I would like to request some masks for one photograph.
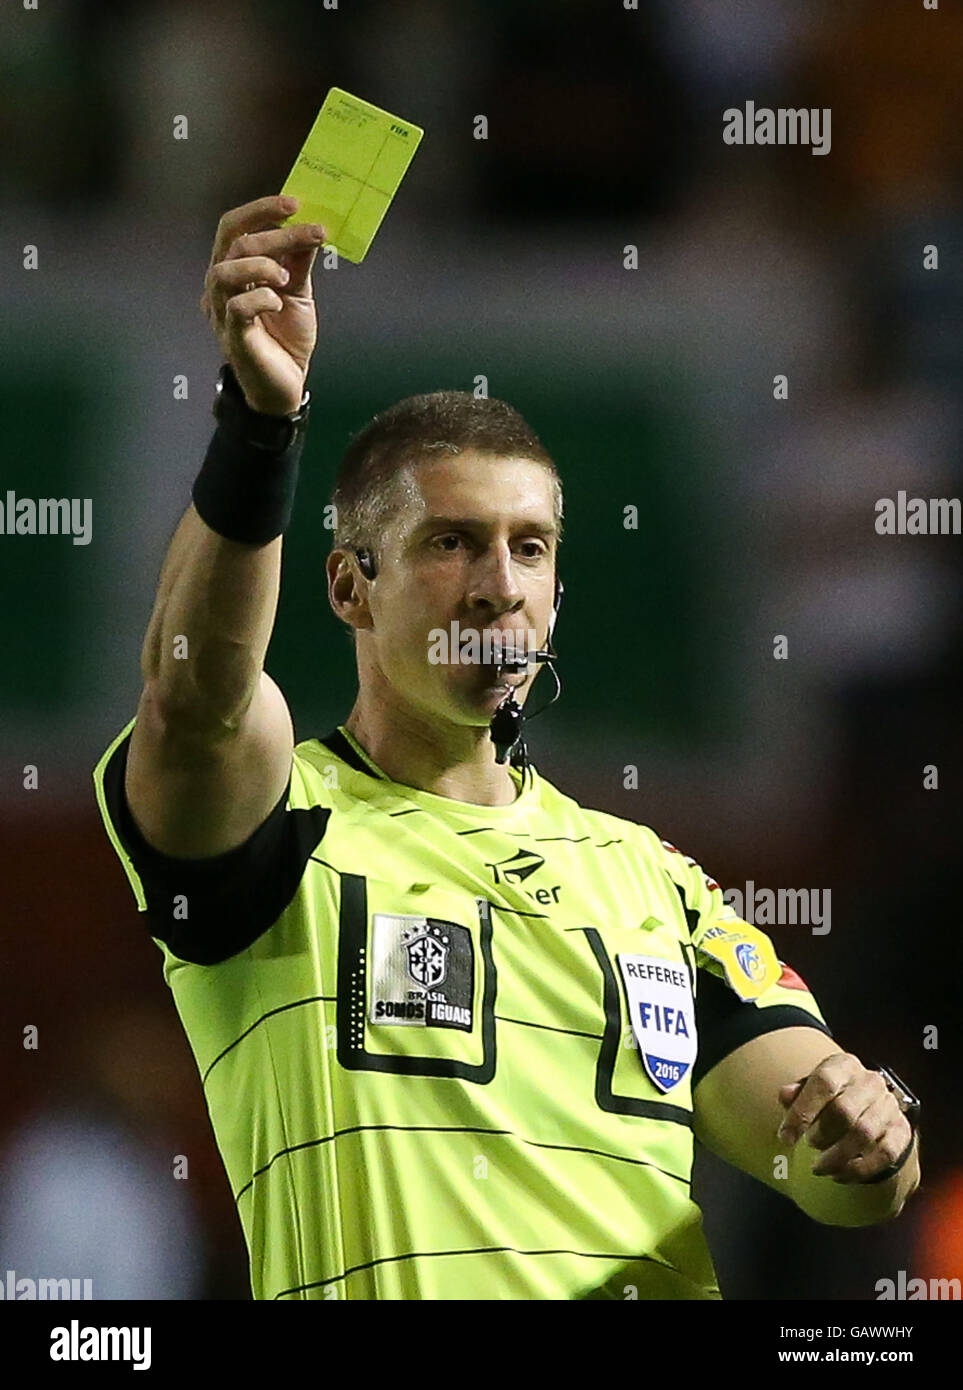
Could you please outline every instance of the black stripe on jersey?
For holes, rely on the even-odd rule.
[[[427,1126],[383,1124],[350,1126],[326,1135],[285,1147],[273,1153],[269,1159],[253,1172],[251,1179],[238,1190],[234,1199],[236,1205],[258,1178],[270,1170],[277,1160],[290,1154],[331,1142],[346,1135],[378,1131],[413,1133],[468,1133],[511,1138],[530,1147],[592,1156],[628,1164],[653,1168],[664,1176],[691,1188],[691,1175],[678,1175],[648,1160],[577,1145],[553,1144],[528,1139],[511,1130],[491,1129],[478,1126]]]
[[[697,960],[695,948],[690,942],[679,941],[680,952],[689,974],[691,987],[694,998],[697,992]]]
[[[479,833],[484,833],[488,831],[495,831],[499,834],[507,837],[533,839],[532,835],[530,831],[521,831],[505,828],[501,826],[483,826],[481,827],[474,827],[456,832],[457,834],[466,836]]]
[[[567,841],[575,844],[582,843],[592,837],[586,836],[577,838],[565,836],[552,836],[550,837],[533,837],[534,841],[540,843],[556,841]],[[596,849],[601,849],[613,844],[620,844],[624,842],[620,839],[612,839],[605,842],[593,844],[592,847]]]
[[[700,973],[695,1006],[698,1042],[698,1055],[693,1069],[692,1088],[719,1062],[744,1043],[767,1032],[789,1027],[807,1027],[816,1029],[832,1039],[833,1033],[813,1015],[804,1009],[792,1004],[759,1006],[753,1001],[742,1001],[720,978],[703,969]]]
[[[499,826],[482,826],[461,830],[455,833],[461,836],[468,836],[493,831],[516,838],[525,838],[537,843],[564,841],[575,844],[583,843],[591,838],[587,835],[578,838],[565,836],[535,837],[528,831],[521,831],[505,830]],[[598,849],[607,847],[613,844],[622,844],[622,839],[614,839],[599,844],[595,844],[591,847]]]
[[[284,809],[291,783],[263,822],[243,844],[223,854],[202,859],[184,859],[163,854],[147,843],[134,821],[127,802],[124,782],[130,734],[116,748],[104,771],[103,786],[110,819],[141,880],[147,907],[146,916],[150,935],[164,943],[178,959],[201,965],[219,964],[250,946],[275,923],[294,897],[310,857],[324,835],[331,812],[329,808]],[[188,917],[181,921],[174,917],[174,898],[184,895]]]
[[[557,1025],[545,1024],[496,1013],[496,1019],[500,1022],[533,1028],[573,1037],[582,1037],[601,1042],[601,1035],[580,1029],[573,1029],[561,1027]]]
[[[566,1254],[588,1259],[622,1260],[630,1264],[650,1263],[677,1275],[691,1286],[698,1287],[690,1276],[684,1274],[674,1266],[650,1256],[623,1252],[589,1252],[564,1248],[548,1249],[520,1249],[508,1246],[465,1249],[418,1251],[378,1258],[346,1269],[342,1274],[326,1279],[318,1280],[283,1290],[273,1296],[273,1301],[310,1289],[324,1287],[341,1281],[350,1275],[388,1263],[396,1263],[404,1260],[471,1255],[489,1255],[497,1253],[510,1253],[526,1256],[533,1256]]]
[[[202,1085],[204,1085],[214,1067],[261,1024],[269,1018],[285,1012],[311,1003],[326,1002],[336,1002],[335,996],[310,996],[303,999],[296,1000],[270,1010],[264,1013],[251,1024],[216,1056],[206,1068],[201,1078]]]
[[[687,901],[684,888],[667,874],[680,897],[684,913],[689,929],[690,936],[692,936],[699,925],[700,915],[698,911],[689,907]]]

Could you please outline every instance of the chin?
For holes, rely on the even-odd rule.
[[[510,694],[514,693],[517,701],[521,704],[524,687],[516,684],[503,683],[495,684],[480,684],[476,682],[473,686],[461,686],[453,695],[462,708],[476,711],[484,716],[485,722],[489,721],[499,706]]]

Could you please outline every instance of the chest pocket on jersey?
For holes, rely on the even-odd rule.
[[[460,1078],[487,1084],[494,1075],[496,1058],[494,1016],[497,981],[493,958],[491,909],[487,900],[431,884],[406,889],[369,875],[342,875],[338,959],[338,1061],[347,1069]]]

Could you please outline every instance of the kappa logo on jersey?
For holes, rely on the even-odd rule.
[[[717,925],[709,928],[699,940],[696,950],[722,965],[729,985],[742,1001],[757,999],[769,986],[777,982],[781,968],[770,939],[758,929],[738,918],[734,918],[723,926]]]
[[[693,993],[689,973],[685,965],[665,958],[621,953],[617,956],[625,987],[633,1032],[647,1075],[663,1094],[682,1082],[694,1063],[697,1053],[697,1039]]]
[[[543,857],[536,853],[519,848],[515,854],[507,859],[486,865],[492,870],[495,884],[499,882],[500,878],[513,879],[518,882],[522,882],[544,865],[545,861]]]
[[[456,923],[428,917],[375,913],[372,920],[371,943],[371,990],[368,1018],[370,1024],[454,1028],[470,1032],[473,1026],[474,952],[470,929]]]
[[[512,856],[500,861],[490,862],[485,866],[491,870],[494,884],[498,884],[503,881],[521,884],[545,865],[545,859],[535,852],[519,848]],[[531,900],[542,905],[548,905],[559,902],[561,885],[557,884],[552,887],[544,887],[522,890]]]

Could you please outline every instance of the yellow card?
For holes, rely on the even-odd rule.
[[[362,262],[422,138],[424,130],[336,87],[332,87],[280,193],[297,197],[301,205],[284,225],[314,223],[325,226],[328,244],[353,263]]]

